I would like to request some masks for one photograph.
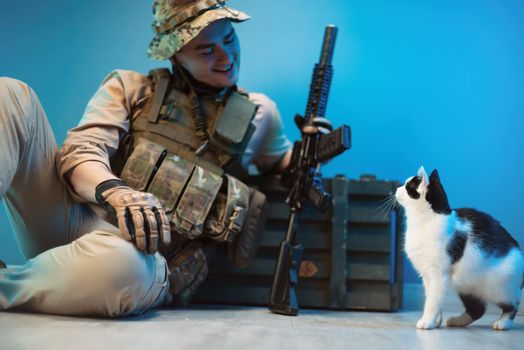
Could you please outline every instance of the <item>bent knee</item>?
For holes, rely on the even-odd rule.
[[[0,77],[0,96],[4,98],[10,95],[18,96],[22,94],[27,94],[31,89],[27,84],[19,80],[13,78],[7,77]]]
[[[158,272],[166,267],[158,266],[159,262],[153,255],[149,255],[139,251],[131,243],[111,234],[91,233],[75,241],[77,248],[88,252],[88,258],[79,260],[71,267],[67,284],[72,288],[77,288],[81,285],[84,290],[82,294],[86,300],[97,300],[93,304],[95,314],[100,314],[113,317],[140,313],[148,309],[158,297],[162,290],[157,290],[153,287],[159,278]]]
[[[132,243],[126,241],[116,235],[100,232],[95,232],[84,236],[73,243],[77,249],[86,252],[87,259],[83,259],[77,264],[76,269],[85,274],[92,275],[100,281],[105,281],[110,285],[124,287],[139,281],[150,279],[149,272],[153,267],[153,259],[135,248]]]
[[[36,95],[29,85],[19,80],[6,77],[0,77],[0,107],[4,108],[15,113],[20,117],[25,117],[31,114],[32,109],[38,104],[40,104]],[[2,113],[0,116],[8,117],[14,113]]]

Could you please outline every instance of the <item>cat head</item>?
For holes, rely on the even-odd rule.
[[[438,172],[435,168],[428,177],[423,167],[421,166],[418,171],[416,176],[412,176],[405,181],[404,185],[397,188],[395,196],[398,202],[406,209],[417,208],[431,208],[432,211],[438,214],[450,214],[451,210],[449,204],[445,191],[441,183]]]

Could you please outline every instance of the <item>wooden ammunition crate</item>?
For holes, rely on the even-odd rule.
[[[349,180],[342,175],[331,179],[324,179],[325,189],[333,194],[333,208],[326,213],[318,213],[309,202],[301,213],[296,241],[304,245],[303,264],[296,294],[301,308],[357,309],[391,311],[402,307],[402,261],[400,217],[398,212],[381,210],[387,197],[393,194],[399,183],[394,181],[378,181],[372,176],[362,176],[360,180]],[[208,277],[194,298],[195,302],[256,305],[268,305],[268,301],[276,259],[280,243],[286,232],[289,209],[285,203],[287,190],[279,185],[276,177],[254,178],[250,184],[258,186],[268,196],[269,204],[268,220],[255,262],[249,267],[242,269],[235,267],[223,258],[212,264]]]

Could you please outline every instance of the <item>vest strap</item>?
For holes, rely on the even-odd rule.
[[[169,86],[170,78],[170,73],[169,69],[165,68],[158,68],[150,71],[150,75],[155,83],[155,86],[153,94],[153,99],[148,118],[149,122],[153,123],[157,123],[159,118],[161,114],[161,110],[164,99]]]

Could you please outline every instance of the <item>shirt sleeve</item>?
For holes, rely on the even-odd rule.
[[[58,173],[62,180],[69,188],[70,192],[74,193],[65,177],[70,171],[80,164],[87,161],[99,161],[111,169],[109,159],[118,149],[121,137],[128,132],[131,118],[140,112],[145,100],[151,95],[151,82],[148,77],[136,72],[119,70],[115,70],[106,77],[88,104],[78,126],[69,131],[63,145],[58,151],[56,159],[56,165]]]
[[[284,126],[279,112],[275,103],[264,94],[256,93],[249,93],[249,99],[257,105],[258,109],[252,124],[257,127],[246,149],[242,162],[243,167],[247,169],[248,166],[253,163],[262,171],[267,170],[272,168],[292,146],[292,144],[284,133]]]

